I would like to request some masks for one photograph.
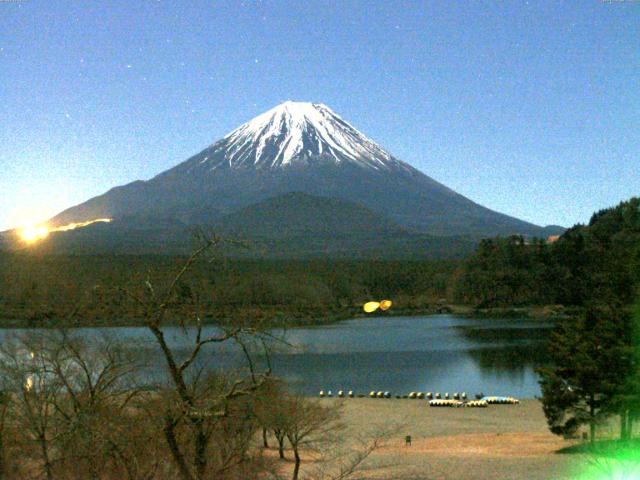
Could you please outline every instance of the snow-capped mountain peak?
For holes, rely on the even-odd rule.
[[[341,118],[324,104],[316,103],[287,101],[265,112],[234,130],[213,146],[213,151],[209,158],[217,160],[215,167],[225,163],[232,168],[279,168],[301,163],[308,163],[325,161],[335,163],[350,162],[362,167],[377,169],[385,169],[402,164],[378,145]],[[224,160],[220,161],[219,154],[224,149]]]
[[[122,237],[114,237],[116,244],[131,245],[146,249],[148,244],[176,241],[185,226],[234,224],[234,215],[247,219],[248,223],[236,224],[241,235],[267,231],[255,227],[263,221],[270,231],[281,230],[275,242],[298,238],[298,232],[331,218],[324,231],[332,237],[330,225],[340,225],[344,222],[371,226],[371,214],[355,215],[352,207],[336,204],[341,201],[367,209],[380,219],[380,224],[394,224],[407,229],[407,237],[390,241],[394,256],[407,245],[417,242],[428,251],[432,243],[418,234],[487,236],[521,234],[546,236],[544,229],[482,207],[391,155],[322,104],[285,102],[242,125],[220,140],[175,166],[146,181],[136,181],[113,189],[65,211],[50,220],[49,225],[57,226],[90,221],[97,218],[111,218],[110,232],[122,227]],[[300,238],[301,244],[317,246],[313,254],[349,251],[346,245],[363,239],[360,253],[378,255],[379,230],[374,229],[375,243],[368,242],[372,237],[350,237],[336,233],[337,244],[325,251],[324,242],[314,232]],[[343,208],[352,213],[342,218]],[[77,245],[86,245],[81,235]],[[311,201],[299,194],[315,197]],[[149,235],[137,233],[148,230]],[[165,225],[171,225],[164,234]]]

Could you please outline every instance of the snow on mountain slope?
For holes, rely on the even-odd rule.
[[[408,230],[433,235],[467,235],[476,237],[517,234],[542,236],[545,232],[540,227],[494,211],[477,204],[393,156],[322,104],[289,101],[279,105],[242,125],[217,142],[175,166],[146,181],[138,181],[112,189],[104,194],[62,212],[49,222],[54,226],[100,218],[114,218],[112,227],[116,228],[120,219],[135,223],[138,229],[154,228],[160,219],[170,219],[182,225],[209,225],[268,199],[297,192],[322,198],[355,203]]]
[[[243,124],[212,146],[211,154],[200,161],[203,165],[209,163],[213,169],[225,164],[232,168],[244,168],[271,169],[324,159],[335,163],[348,162],[366,168],[381,170],[397,168],[407,168],[407,165],[393,158],[390,154],[345,121],[324,104],[287,101]],[[222,159],[217,154],[224,150],[224,155]]]

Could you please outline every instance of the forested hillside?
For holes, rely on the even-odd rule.
[[[549,249],[548,256],[541,256],[535,250],[530,254],[536,258],[536,267],[543,273],[537,293],[547,290],[552,296],[547,299],[582,307],[579,313],[558,323],[548,348],[549,360],[547,365],[539,369],[543,408],[551,431],[559,435],[575,435],[582,425],[588,425],[590,442],[595,442],[599,427],[609,417],[617,417],[620,423],[619,437],[622,442],[632,442],[635,425],[640,417],[640,317],[639,313],[640,247],[640,199],[634,198],[611,209],[603,210],[594,214],[588,226],[577,226],[567,232]],[[614,445],[617,450],[626,448],[632,451],[638,447]]]
[[[559,435],[576,435],[582,425],[589,425],[588,435],[593,443],[598,435],[598,426],[610,417],[617,416],[620,422],[619,437],[623,442],[633,439],[635,424],[640,416],[640,198],[634,198],[613,208],[602,210],[593,215],[588,225],[576,225],[551,244],[542,241],[526,242],[520,237],[484,240],[476,251],[462,266],[455,281],[454,296],[457,300],[483,308],[510,306],[559,304],[574,307],[573,314],[558,323],[550,341],[548,364],[539,369],[543,408],[551,431]]]
[[[483,240],[474,253],[465,260],[250,260],[232,259],[219,256],[195,269],[186,287],[203,293],[201,301],[211,320],[238,307],[263,309],[266,313],[298,318],[305,322],[321,321],[327,318],[343,318],[354,314],[362,302],[382,297],[394,299],[394,313],[423,313],[440,309],[443,304],[456,304],[481,309],[558,305],[582,308],[594,300],[630,303],[640,276],[640,199],[635,198],[594,214],[588,225],[578,225],[568,230],[555,243],[514,237]],[[150,255],[61,255],[0,252],[0,318],[5,324],[14,323],[44,324],[81,305],[87,323],[129,322],[140,314],[117,295],[122,288],[140,288],[147,279],[158,286],[170,279],[185,259],[180,256]]]
[[[359,311],[362,303],[371,299],[392,298],[395,303],[394,313],[428,312],[446,298],[449,281],[460,262],[455,261],[326,261],[230,260],[213,256],[209,262],[198,264],[182,286],[185,291],[197,292],[205,314],[211,321],[241,309],[259,309],[266,314],[297,319],[297,323],[321,322],[331,318],[345,318]],[[0,321],[6,324],[48,325],[78,308],[83,322],[105,324],[130,323],[141,315],[135,306],[121,295],[122,289],[144,290],[147,281],[159,288],[163,287],[179,269],[185,257],[149,256],[39,256],[15,254],[0,255]]]
[[[615,207],[596,212],[587,225],[577,225],[565,232],[556,242],[549,244],[541,240],[526,243],[522,237],[489,239],[482,241],[475,253],[466,260],[455,281],[454,296],[456,301],[480,307],[488,307],[557,304],[569,306],[585,306],[597,297],[601,301],[608,299],[615,299],[626,304],[631,302],[635,285],[640,279],[640,198],[634,198]]]

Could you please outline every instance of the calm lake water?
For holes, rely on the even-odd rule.
[[[275,336],[282,336],[288,345],[279,345],[271,358],[274,374],[286,380],[292,389],[315,396],[319,390],[353,390],[357,393],[367,393],[371,390],[389,391],[394,395],[412,391],[451,392],[466,392],[470,395],[480,392],[490,395],[511,395],[522,398],[532,398],[540,393],[534,368],[544,360],[545,345],[552,323],[522,319],[471,319],[448,315],[413,317],[391,317],[356,319],[326,326],[292,329],[274,332]],[[152,365],[163,365],[153,338],[144,328],[119,327],[100,329],[95,328],[79,329],[77,335],[95,337],[106,334],[126,342]],[[240,368],[243,364],[241,352],[235,345],[210,347],[203,355],[211,368]],[[180,328],[166,328],[166,336],[171,344],[179,350],[188,345],[188,336]],[[146,374],[152,378],[162,376],[162,367],[152,367]],[[0,339],[13,331],[0,329]],[[266,359],[259,357],[258,364]]]

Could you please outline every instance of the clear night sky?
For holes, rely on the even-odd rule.
[[[349,2],[256,1],[232,2],[124,0],[94,1],[0,0],[0,230],[31,220],[41,220],[122,183],[149,178],[195,154],[243,122],[287,99],[325,103],[387,150],[455,190],[488,207],[538,224],[587,222],[592,212],[640,193],[640,1],[475,1]]]

